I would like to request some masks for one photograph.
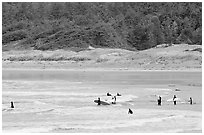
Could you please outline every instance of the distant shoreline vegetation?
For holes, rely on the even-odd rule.
[[[160,3],[152,2],[106,2],[102,3],[96,2],[65,2],[67,3],[60,2],[46,3],[38,2],[2,2],[2,37],[3,51],[17,49],[24,49],[47,50],[70,49],[76,51],[81,51],[86,49],[90,46],[97,48],[120,48],[130,50],[143,50],[155,47],[160,44],[183,44],[181,43],[202,45],[202,2],[158,2]]]

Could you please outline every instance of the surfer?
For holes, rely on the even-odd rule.
[[[11,103],[11,108],[14,108],[14,104],[12,100]]]
[[[173,100],[175,106],[176,104],[176,95],[174,95]]]
[[[101,103],[99,96],[98,99],[98,105],[102,104]]]
[[[112,104],[116,104],[116,96],[112,97],[113,100],[114,98],[114,102],[112,102]]]
[[[192,104],[193,102],[191,96],[189,101],[192,106]]]
[[[107,96],[112,96],[108,91]]]
[[[128,114],[133,114],[133,112],[129,107]]]
[[[159,96],[158,99],[158,105],[161,106],[161,96]]]
[[[121,96],[121,94],[119,93],[117,93],[117,96]]]

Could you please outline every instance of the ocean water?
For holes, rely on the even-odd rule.
[[[3,70],[2,95],[2,128],[3,132],[63,132],[68,132],[72,133],[83,132],[85,133],[90,132],[104,133],[108,132],[119,133],[125,132],[130,133],[139,132],[143,132],[147,133],[152,132],[202,132],[202,79],[201,72],[154,72],[114,71],[78,71],[56,70]],[[123,96],[117,96],[116,104],[98,106],[94,101],[100,97],[102,101],[112,102],[112,97],[105,96],[107,92],[111,93],[113,96],[120,92]],[[173,103],[168,101],[173,95],[177,95],[181,100],[174,107]],[[157,97],[162,96],[162,106],[157,106]],[[188,100],[189,96],[193,97],[194,105],[189,105]],[[15,109],[10,109],[10,101],[14,102]],[[133,114],[128,114],[129,107],[133,112]],[[178,88],[182,91],[175,91],[175,88]]]

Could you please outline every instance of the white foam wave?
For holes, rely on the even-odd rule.
[[[153,91],[172,91],[172,89],[164,88],[147,88],[144,90]]]
[[[121,96],[117,97],[117,102],[121,103],[122,102],[127,102],[132,101],[137,98],[138,98],[138,96],[132,95],[123,95],[125,96]]]
[[[26,91],[28,92],[16,91],[5,91],[1,93],[5,96],[9,95],[22,96],[33,96],[38,95],[53,96],[84,96],[82,97],[91,96],[97,96],[101,94],[95,93],[85,93],[69,92],[58,92],[54,91],[56,92],[50,91],[44,91],[34,92]]]
[[[64,126],[59,127],[62,129],[88,129],[92,130],[107,129],[121,128],[128,127],[136,126],[140,127],[148,123],[152,123],[161,122],[165,120],[174,119],[179,119],[184,117],[183,115],[179,115],[177,116],[168,117],[158,118],[150,118],[138,119],[130,118],[126,120],[119,120],[121,119],[115,120],[109,120],[103,121],[99,120],[89,121],[88,122],[84,121],[83,124],[84,125],[76,125],[68,126],[70,125]]]
[[[52,132],[63,130],[69,132],[69,130],[75,130],[74,132],[81,130],[89,130],[91,131],[96,130],[107,129],[124,128],[133,127],[141,131],[145,125],[147,129],[146,133],[147,132],[156,132],[151,128],[157,128],[158,124],[164,126],[159,132],[180,132],[187,129],[191,130],[195,129],[200,130],[202,129],[202,113],[200,112],[173,110],[164,110],[142,109],[132,109],[134,113],[131,115],[127,115],[127,109],[119,107],[115,107],[111,106],[107,107],[89,106],[90,107],[74,108],[57,108],[53,110],[45,109],[35,113],[40,114],[46,113],[51,114],[56,113],[64,118],[69,118],[69,121],[63,122],[62,120],[58,121],[53,121],[51,125],[49,125],[45,128],[39,128],[35,127],[31,128],[27,127],[23,129],[15,130],[15,132]],[[70,122],[70,117],[72,119]],[[200,123],[196,125],[195,123]],[[35,131],[33,129],[39,130]],[[77,120],[73,119],[77,118]],[[44,127],[40,125],[38,126]],[[165,125],[167,126],[165,129]],[[8,130],[11,131],[13,130]]]

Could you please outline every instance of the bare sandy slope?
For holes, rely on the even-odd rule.
[[[137,52],[120,49],[104,49],[100,48],[78,52],[67,51],[63,50],[51,51],[40,51],[36,50],[18,51],[9,51],[3,52],[2,59],[2,65],[3,69],[13,68],[17,68],[19,69],[23,68],[36,69],[85,69],[83,68],[90,69],[103,69],[138,70],[196,70],[201,71],[202,67],[202,52],[193,50],[198,48],[202,49],[202,45],[194,45],[178,44],[180,45],[175,45],[168,47],[159,47]]]

